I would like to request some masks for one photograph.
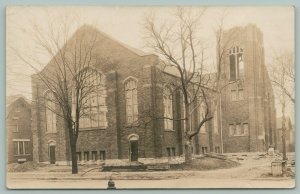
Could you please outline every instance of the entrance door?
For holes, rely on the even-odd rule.
[[[130,157],[131,161],[138,161],[138,141],[130,141]]]
[[[56,161],[55,156],[55,146],[50,146],[49,149],[50,155],[49,153],[50,159],[50,164],[55,164]]]

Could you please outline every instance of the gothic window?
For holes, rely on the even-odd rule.
[[[231,54],[233,55],[230,55],[230,80],[232,81],[237,79],[236,72],[236,65],[235,58],[235,54]]]
[[[170,130],[174,129],[173,128],[173,106],[172,108],[173,101],[172,94],[170,90],[171,89],[165,89],[163,95],[164,114],[164,125],[165,129]]]
[[[214,127],[213,125],[214,129],[214,133],[217,134],[219,133],[218,126],[218,120],[217,107],[216,108],[214,112],[213,121]]]
[[[244,77],[244,62],[243,53],[243,49],[237,46],[235,46],[231,48],[229,52],[230,74],[230,81],[235,81]]]
[[[138,110],[137,91],[137,82],[135,79],[131,78],[130,78],[125,81],[125,89],[126,107],[126,113],[127,123],[130,124],[137,122],[138,118]]]
[[[237,55],[237,64],[239,68],[239,69],[238,73],[240,78],[244,77],[244,66],[243,55],[244,54],[240,53],[238,54]]]
[[[205,117],[206,111],[206,106],[204,102],[200,102],[200,105],[198,109],[199,120],[199,124]],[[201,126],[200,131],[200,133],[206,133],[206,123],[205,123]]]
[[[45,94],[46,108],[46,132],[49,133],[55,133],[56,131],[56,115],[55,113],[56,107],[54,95],[51,91],[49,91]]]
[[[83,108],[81,112],[81,116],[79,121],[79,125],[80,129],[89,129],[102,128],[102,129],[107,127],[107,122],[106,115],[107,111],[106,100],[106,96],[105,80],[103,75],[95,70],[91,69],[84,69],[85,81],[84,86],[88,91],[84,91],[86,96],[82,99],[84,103]],[[73,116],[75,113],[75,102],[76,96],[73,96]]]

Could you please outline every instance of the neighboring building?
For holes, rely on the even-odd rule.
[[[264,48],[263,43],[263,34],[254,24],[249,24],[244,27],[235,27],[224,32],[221,47],[224,48],[224,61],[220,68],[220,77],[224,87],[221,93],[221,105],[223,146],[224,152],[251,152],[266,151],[271,146],[276,146],[276,134],[274,133],[276,128],[276,115],[273,90],[271,84],[265,64]]]
[[[81,128],[77,143],[77,160],[92,163],[100,160],[111,159],[128,159],[132,162],[142,158],[156,158],[182,155],[184,151],[183,124],[182,120],[155,119],[147,126],[137,124],[146,110],[153,113],[157,113],[157,117],[172,117],[179,118],[183,114],[182,99],[180,92],[172,92],[158,81],[163,73],[163,79],[173,80],[178,78],[171,73],[166,72],[162,72],[158,56],[152,54],[148,55],[140,51],[135,50],[113,39],[101,32],[97,31],[99,42],[95,46],[95,60],[104,61],[100,59],[109,59],[110,65],[97,64],[94,68],[99,72],[94,74],[94,78],[99,82],[99,90],[96,92],[99,99],[90,103],[95,106],[99,107],[97,111],[98,122],[94,122],[92,118],[86,117],[80,121]],[[41,162],[60,163],[65,163],[70,161],[70,152],[68,142],[68,135],[64,127],[62,119],[44,107],[56,108],[54,104],[50,101],[44,101],[52,98],[52,94],[48,92],[46,87],[40,79],[39,81],[39,74],[32,75],[32,90],[33,94],[32,115],[33,122],[32,126],[34,150],[34,160]],[[212,134],[209,129],[213,124],[206,123],[206,130],[201,130],[199,138],[195,138],[194,147],[194,153],[202,153],[221,149],[209,147],[213,144],[208,141],[213,139]],[[94,28],[87,26],[83,26],[77,31],[69,41],[70,43],[75,38],[83,33],[94,32]],[[201,116],[195,111],[194,122],[197,122]],[[52,68],[54,64],[50,62],[46,68]]]
[[[286,134],[285,138],[286,142],[286,151],[289,152],[294,152],[295,150],[295,132],[293,126],[289,117],[286,117],[285,120],[285,126]],[[278,118],[277,119],[277,127],[276,134],[278,138],[277,139],[277,151],[278,149],[281,154],[283,152],[282,141],[282,117]]]
[[[7,102],[6,123],[7,129],[6,127],[7,137],[7,144],[8,148],[7,149],[8,163],[14,163],[19,162],[32,161],[32,144],[31,121],[31,106],[29,102],[23,96],[17,95],[19,96],[12,96],[8,97]]]

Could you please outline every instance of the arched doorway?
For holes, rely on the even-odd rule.
[[[129,142],[129,157],[130,161],[138,161],[138,144],[139,136],[136,134],[132,134],[128,136]]]
[[[55,154],[56,142],[54,140],[50,140],[48,143],[49,155],[49,160],[50,164],[55,164],[56,162],[56,156],[55,158],[56,152]]]

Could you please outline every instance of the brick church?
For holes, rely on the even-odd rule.
[[[253,24],[249,24],[244,27],[236,27],[229,30],[224,33],[223,44],[225,45],[226,57],[221,67],[221,77],[224,87],[221,93],[221,125],[223,129],[223,151],[228,153],[235,152],[253,152],[264,151],[271,147],[276,147],[276,115],[274,95],[269,76],[266,68],[265,61],[263,41],[263,33]]]
[[[97,34],[102,42],[96,45],[97,54],[94,58],[106,58],[112,62],[108,65],[94,65],[97,72],[94,79],[101,83],[101,87],[97,93],[98,99],[90,103],[92,107],[95,103],[97,120],[87,117],[81,119],[81,127],[77,143],[77,159],[84,162],[89,161],[89,163],[110,159],[125,159],[131,161],[140,160],[144,158],[157,158],[179,156],[183,155],[184,151],[183,133],[184,123],[180,120],[157,119],[152,121],[147,125],[136,125],[135,123],[146,109],[164,116],[179,117],[183,114],[183,100],[180,92],[170,94],[158,80],[162,73],[168,80],[177,79],[175,74],[160,69],[160,58],[153,54],[147,54],[123,44],[101,32],[97,30]],[[267,147],[275,144],[275,109],[273,92],[264,62],[263,40],[261,31],[255,25],[248,25],[244,27],[236,27],[225,32],[224,37],[228,39],[232,33],[236,34],[226,49],[227,54],[220,72],[222,83],[226,86],[221,93],[219,106],[211,107],[214,118],[203,126],[193,143],[193,154],[200,154],[211,152],[236,152],[265,151]],[[68,136],[61,119],[46,107],[55,107],[54,103],[45,100],[44,96],[51,96],[46,87],[39,79],[39,75],[35,73],[32,77],[32,123],[33,159],[40,162],[64,164],[71,160]],[[96,30],[88,26],[83,26],[74,34],[73,38],[81,33]],[[201,107],[194,114],[193,122],[197,123],[200,119]],[[51,61],[47,66],[52,66]]]

